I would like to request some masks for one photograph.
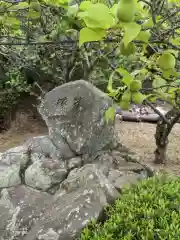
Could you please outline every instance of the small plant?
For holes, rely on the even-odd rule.
[[[158,239],[156,240],[166,239],[171,240],[180,239],[180,178],[164,175],[160,175],[143,181],[136,185],[124,189],[122,197],[116,201],[114,206],[110,206],[107,210],[108,220],[104,224],[98,223],[90,223],[83,231],[80,238],[82,240],[135,240],[151,240]]]

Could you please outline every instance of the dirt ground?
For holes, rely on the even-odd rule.
[[[17,119],[15,120],[17,121],[12,122],[11,128],[7,131],[3,133],[0,133],[0,152],[3,152],[10,148],[21,145],[22,144],[28,139],[35,136],[47,134],[48,131],[46,125],[41,121],[32,119],[32,117],[22,113],[23,114],[19,114]]]
[[[154,152],[155,148],[154,134],[156,125],[154,124],[143,123],[121,122],[118,119],[115,125],[122,143],[129,148],[134,151],[141,157],[141,161],[146,164],[157,169],[164,169],[174,173],[180,176],[180,124],[177,124],[174,128],[169,138],[168,159],[168,163],[165,167],[163,166],[158,166],[153,165]],[[16,122],[9,131],[0,135],[0,153],[12,147],[20,145],[30,137],[35,136],[47,134],[47,129],[45,125],[41,123],[32,120],[28,120],[23,117],[23,121],[22,119],[18,120],[20,121],[22,125],[24,121],[29,123],[24,127],[16,128]],[[19,122],[17,124],[19,127]]]
[[[168,157],[166,166],[155,165],[153,164],[154,156],[154,151],[156,146],[154,136],[156,128],[156,124],[143,123],[121,122],[122,123],[117,123],[116,126],[118,132],[121,140],[124,145],[128,147],[135,152],[141,157],[141,162],[146,164],[157,170],[163,170],[167,172],[176,174],[176,175],[180,176],[180,124],[176,124],[173,129],[169,137],[169,144],[168,148],[167,157]]]

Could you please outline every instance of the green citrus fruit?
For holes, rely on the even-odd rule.
[[[122,96],[122,101],[126,102],[130,102],[131,100],[131,93],[128,89],[127,92],[126,90]]]
[[[120,44],[120,51],[122,55],[127,56],[134,54],[136,50],[135,44],[132,42],[129,43],[127,47],[125,47],[124,42],[123,44],[123,40]]]
[[[117,18],[119,21],[126,22],[132,22],[134,19],[136,11],[136,4],[135,0],[120,0],[118,4],[117,13],[116,11],[117,17]]]
[[[121,109],[124,110],[129,110],[130,106],[130,103],[125,101],[121,101],[119,104]]]
[[[138,92],[134,92],[132,95],[132,101],[136,104],[141,104],[142,103],[144,99],[144,95],[142,93]]]
[[[131,92],[135,92],[139,91],[142,87],[142,82],[138,80],[133,80],[130,85],[130,90]]]
[[[161,70],[165,71],[169,70],[174,69],[176,62],[176,60],[174,56],[170,53],[166,52],[167,53],[164,53],[159,57],[158,62],[159,66],[161,69]]]

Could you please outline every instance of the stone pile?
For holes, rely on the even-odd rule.
[[[120,196],[121,189],[124,185],[134,183],[143,178],[148,177],[151,172],[144,166],[138,163],[138,157],[121,144],[115,132],[115,122],[106,123],[104,120],[105,104],[112,105],[112,100],[105,94],[89,83],[83,80],[68,83],[54,89],[46,94],[38,108],[41,115],[47,125],[49,132],[48,136],[41,136],[30,139],[21,146],[16,147],[0,154],[0,240],[71,240],[76,238],[89,220],[94,219],[99,220],[103,215],[103,210],[106,205],[111,203]]]

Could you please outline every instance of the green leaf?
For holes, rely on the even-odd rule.
[[[136,38],[136,40],[137,40],[147,43],[149,42],[149,39],[151,35],[150,35],[149,31],[141,31]]]
[[[131,75],[126,69],[122,68],[117,68],[115,71],[119,72],[123,77],[123,79],[121,79],[121,83],[122,81],[126,86],[130,86],[130,85],[134,78],[135,77]]]
[[[28,18],[32,19],[36,19],[40,18],[41,15],[40,12],[35,12],[37,11],[30,10],[28,14]]]
[[[109,107],[105,112],[104,118],[105,116],[105,120],[108,124],[108,122],[113,122],[115,118],[115,108],[113,107]]]
[[[123,79],[121,80],[125,85],[129,87],[130,85],[133,80],[133,76],[129,75],[125,75],[127,76],[123,77]]]
[[[39,12],[37,11],[41,11],[41,6],[39,2],[39,1],[34,2],[33,0],[30,5],[31,9],[34,9],[32,10]]]
[[[145,69],[141,68],[143,69],[133,71],[131,74],[132,75],[141,81],[144,81],[147,77],[148,79],[149,74],[150,74],[147,69],[143,68]]]
[[[172,76],[176,77],[180,77],[180,72],[172,71],[171,74]]]
[[[87,12],[86,11],[84,12],[79,12],[77,15],[78,18],[83,19],[88,16]]]
[[[65,5],[68,6],[68,4],[69,0],[44,0],[45,3],[50,5],[51,7],[51,5],[59,7],[64,7]]]
[[[107,88],[108,92],[112,93],[113,91],[113,86],[112,88],[113,84],[113,77],[115,73],[116,72],[112,72],[109,79]]]
[[[175,81],[175,83],[180,84],[180,79],[179,79]]]
[[[151,18],[146,21],[145,22],[143,25],[144,28],[152,28],[154,25],[152,18]]]
[[[21,23],[20,20],[16,19],[18,18],[12,17],[7,17],[5,20],[4,25],[5,25],[14,29],[18,29],[19,28]]]
[[[172,106],[173,104],[172,99],[170,99],[170,94],[166,93],[161,90],[162,91],[158,91],[159,97],[160,99],[161,97],[161,100],[169,102]]]
[[[90,6],[91,4],[92,6],[92,2],[90,1],[85,1],[81,2],[81,3],[79,7],[80,10],[82,11],[86,11]]]
[[[179,52],[178,50],[170,49],[167,50],[163,52],[165,53],[169,53],[173,54],[176,58],[178,58]]]
[[[110,9],[110,10],[114,17],[115,16],[116,16],[118,5],[119,4],[114,4]]]
[[[104,36],[105,38],[106,33],[105,31],[101,29],[97,30],[94,30],[89,28],[84,28],[80,30],[79,41],[79,46],[82,46],[84,43],[94,41],[98,41],[103,40]]]
[[[88,8],[86,12],[87,12],[87,16],[84,17],[84,21],[87,27],[92,28],[103,29],[107,29],[111,27],[115,22],[115,20],[111,14],[109,9],[106,5],[99,3],[95,4],[93,4]]]
[[[170,42],[175,45],[178,46],[180,46],[180,37],[178,37],[174,39],[173,37],[170,41]]]
[[[130,75],[130,74],[126,69],[119,67],[121,68],[118,68],[114,71],[116,71],[122,75],[123,76]]]
[[[68,14],[67,12],[68,16],[73,16],[73,17],[77,15],[79,8],[78,4],[74,4],[74,5],[68,7]]]
[[[25,2],[20,2],[17,4],[15,4],[10,7],[9,6],[9,10],[18,10],[30,8],[28,7],[30,6],[29,3]]]
[[[141,26],[140,25],[135,23],[136,22],[132,22],[130,23],[126,23],[124,26],[125,34],[124,32],[123,40],[125,47],[127,47],[129,43],[137,37],[140,32],[141,28]]]
[[[147,96],[146,94],[146,99],[152,102],[156,102],[157,98],[158,98],[157,94],[148,94]]]
[[[171,70],[164,70],[162,73],[163,77],[167,78],[168,79],[171,75],[173,71]]]
[[[162,90],[162,88],[161,87],[166,85],[167,84],[166,80],[165,80],[162,78],[158,76],[155,76],[155,79],[154,79],[152,84],[153,88],[161,88]],[[164,88],[163,89],[164,90],[166,90],[167,87],[166,87]]]
[[[42,42],[47,41],[47,35],[41,35],[38,39],[39,42]]]

